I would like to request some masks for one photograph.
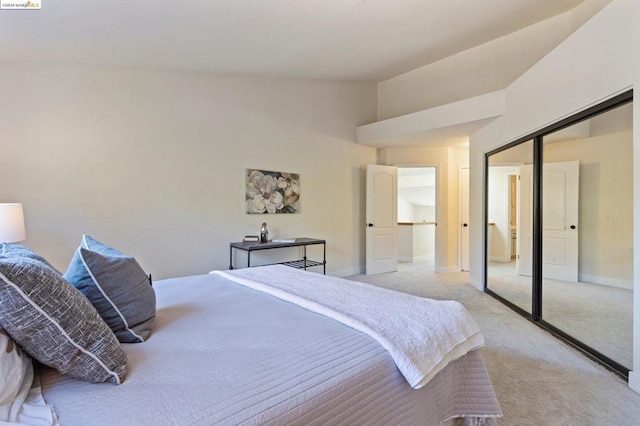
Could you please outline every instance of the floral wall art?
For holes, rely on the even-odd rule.
[[[299,213],[300,209],[300,181],[299,174],[252,169],[246,169],[246,212],[249,214],[267,214],[290,213]]]

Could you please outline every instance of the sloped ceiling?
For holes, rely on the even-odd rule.
[[[192,0],[185,2],[162,0],[120,0],[98,1],[72,0],[41,0],[42,10],[0,10],[0,62],[8,63],[125,66],[308,78],[361,80],[378,82],[429,64],[565,12],[588,0],[269,0]]]
[[[112,66],[257,75],[276,77],[367,81],[378,83],[378,120],[395,117],[504,89],[516,78],[612,0],[192,0],[185,2],[162,0],[120,0],[98,1],[72,0],[40,0],[42,10],[0,10],[0,64]],[[469,135],[483,125],[482,119],[411,134],[401,134],[363,143],[375,147],[406,146],[466,146]],[[416,77],[428,83],[424,89],[416,90]]]

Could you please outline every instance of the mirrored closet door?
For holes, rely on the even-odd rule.
[[[486,291],[520,313],[601,362],[622,376],[627,375],[632,366],[633,238],[633,180],[632,91],[487,154],[486,159],[485,239],[486,245]]]
[[[487,288],[507,301],[531,314],[532,284],[531,244],[532,238],[532,214],[531,196],[521,197],[523,184],[530,192],[532,188],[531,174],[533,159],[533,141],[529,140],[496,153],[488,158],[487,177]]]
[[[542,292],[542,319],[627,368],[632,368],[633,198],[632,102],[543,137]]]

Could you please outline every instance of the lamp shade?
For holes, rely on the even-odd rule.
[[[21,203],[0,203],[0,243],[8,243],[21,241],[26,239],[26,235],[24,222],[23,207]]]

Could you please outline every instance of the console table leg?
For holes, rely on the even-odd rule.
[[[323,246],[323,274],[326,275],[326,243],[324,243]]]
[[[303,246],[303,265],[305,272],[307,268],[307,261],[306,246]]]

